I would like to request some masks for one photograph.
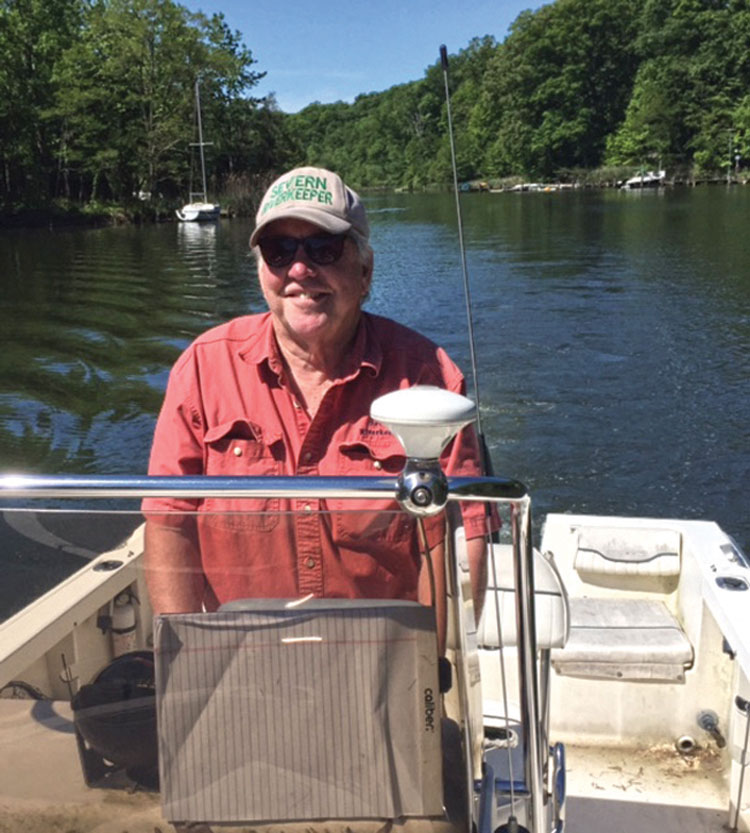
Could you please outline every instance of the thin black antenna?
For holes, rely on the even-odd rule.
[[[463,235],[463,227],[460,203],[455,149],[452,120],[448,67],[448,56],[446,46],[440,45],[440,55],[444,79],[448,124],[451,153],[453,180],[456,208],[458,234],[461,257],[468,332],[472,375],[477,410],[476,423],[480,453],[480,461],[482,473],[486,475],[492,475],[492,468],[481,423],[480,392],[478,377],[470,288]]]
[[[492,476],[492,466],[481,424],[480,407],[480,398],[470,289],[463,236],[463,228],[459,194],[456,159],[451,112],[447,49],[445,45],[440,45],[440,55],[444,78],[449,133],[458,231],[461,256],[471,361],[477,414],[476,419],[481,471],[486,476]],[[500,668],[506,728],[508,766],[510,778],[510,814],[508,820],[498,828],[497,833],[528,833],[527,829],[519,825],[515,812],[516,802],[514,768],[510,740],[511,735],[506,676],[503,655],[503,642],[501,618],[498,599],[496,595],[495,600],[495,617],[500,639]],[[489,504],[485,504],[487,525],[486,538],[488,546],[493,539],[491,512]],[[493,556],[489,559],[494,587],[498,586],[496,564]]]

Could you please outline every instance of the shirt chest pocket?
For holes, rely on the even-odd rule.
[[[339,456],[340,474],[345,475],[357,475],[368,476],[372,475],[397,476],[403,469],[406,461],[406,457],[402,446],[394,436],[379,437],[377,441],[367,440],[343,443],[339,448]]]
[[[334,513],[334,528],[339,543],[350,546],[357,544],[366,546],[367,542],[403,544],[411,539],[415,528],[414,518],[400,508],[396,501],[353,500],[328,500],[329,507]],[[348,476],[368,476],[395,477],[403,470],[406,458],[401,444],[391,435],[340,444],[339,449],[339,460],[340,474]]]
[[[265,435],[260,427],[246,420],[238,419],[209,428],[204,436],[205,474],[213,476],[239,477],[280,476],[284,467],[281,457],[280,437]],[[277,525],[280,508],[280,499],[209,498],[204,501],[203,510],[209,523],[226,528],[266,531]]]

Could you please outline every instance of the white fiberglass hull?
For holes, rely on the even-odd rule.
[[[542,695],[549,705],[549,744],[564,743],[566,763],[566,829],[588,833],[649,828],[678,833],[750,829],[750,757],[747,752],[750,688],[750,569],[735,543],[713,522],[550,514],[545,522],[540,551],[551,556],[561,589],[554,603],[555,581],[544,573],[545,556],[537,553],[535,568],[537,646],[546,654],[550,673],[546,687],[541,673]],[[478,635],[485,726],[505,726],[503,676],[490,594]],[[507,708],[513,730],[521,712],[515,699],[517,670],[512,624],[506,617],[507,599],[502,602]],[[508,587],[505,552],[496,552],[497,587]]]
[[[655,188],[664,185],[666,176],[665,171],[659,171],[657,172],[649,172],[642,175],[633,176],[624,182],[621,187],[627,190],[632,190],[646,188]]]
[[[176,215],[180,221],[187,222],[201,222],[218,220],[220,216],[220,204],[200,202],[201,203],[190,203],[185,205],[180,209],[176,210]]]

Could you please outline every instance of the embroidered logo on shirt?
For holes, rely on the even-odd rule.
[[[360,429],[360,437],[385,436],[392,436],[392,432],[386,428],[380,427],[374,427],[366,426]]]

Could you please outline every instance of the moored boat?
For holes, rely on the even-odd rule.
[[[218,220],[220,216],[220,204],[208,201],[204,147],[212,143],[205,142],[203,136],[199,83],[196,79],[195,86],[195,104],[198,140],[193,146],[197,147],[199,155],[202,190],[190,193],[190,201],[181,208],[176,210],[176,215],[181,222],[201,222]]]
[[[220,205],[203,201],[201,202],[193,202],[183,205],[181,209],[176,209],[176,214],[179,219],[184,222],[192,222],[211,221],[219,219],[220,215]]]
[[[627,190],[654,188],[663,186],[666,180],[666,173],[663,169],[656,171],[644,171],[625,180],[620,187]]]

